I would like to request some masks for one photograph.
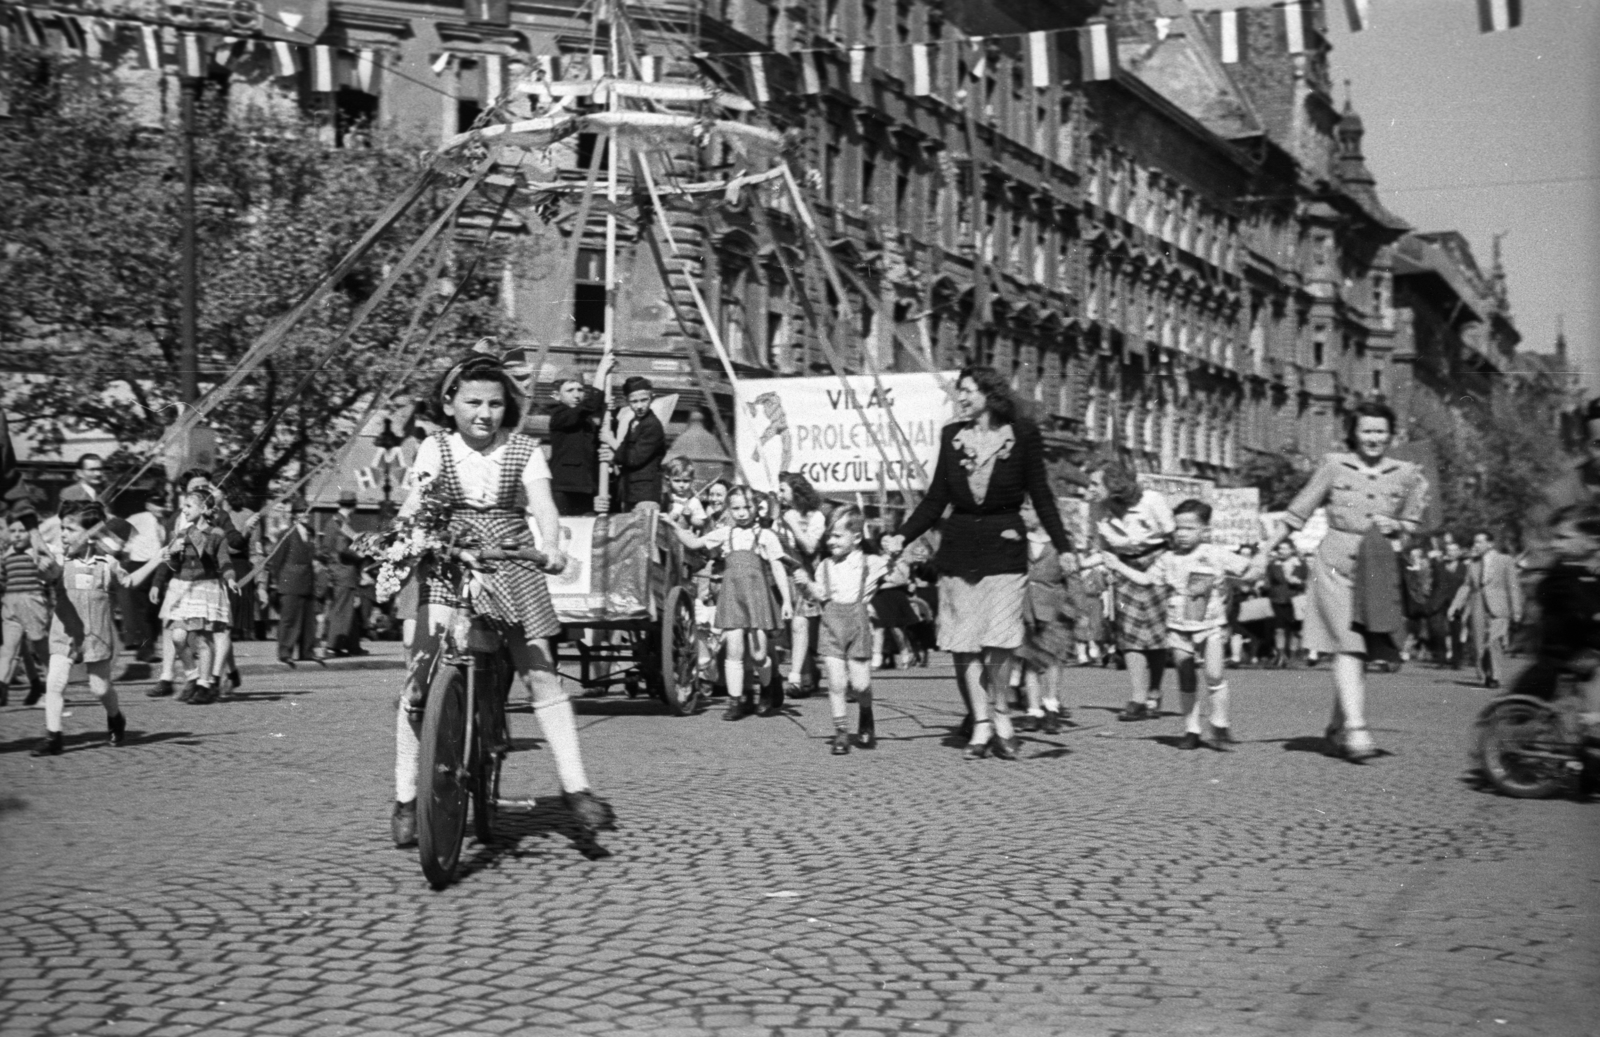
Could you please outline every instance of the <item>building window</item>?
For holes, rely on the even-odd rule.
[[[842,154],[838,138],[838,131],[836,127],[830,127],[830,137],[824,150],[824,176],[828,200],[835,205],[842,203],[845,196],[844,185],[841,180],[842,166],[841,158]]]
[[[605,333],[606,295],[606,255],[602,249],[579,249],[577,257],[577,269],[575,274],[573,320],[575,330],[601,334]]]
[[[720,328],[728,356],[737,362],[754,364],[746,297],[749,291],[750,267],[742,255],[724,263],[720,272]]]
[[[1374,393],[1379,393],[1383,392],[1382,375],[1382,370],[1374,370],[1371,373],[1372,389]]]
[[[862,143],[861,182],[860,204],[864,206],[875,204],[875,193],[876,179],[879,157],[879,148],[875,141],[867,140]]]

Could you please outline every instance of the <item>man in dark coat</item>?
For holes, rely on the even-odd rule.
[[[598,485],[599,463],[610,459],[611,449],[601,447],[600,430],[605,417],[605,395],[599,388],[585,384],[576,374],[559,378],[556,388],[557,405],[549,417],[551,488],[558,512],[563,516],[594,514]],[[596,376],[596,384],[603,384],[609,368],[609,360],[604,360]]]
[[[301,498],[291,502],[292,525],[272,549],[268,567],[279,595],[278,660],[292,667],[296,660],[316,661],[315,542],[308,521],[306,502]]]
[[[338,511],[325,538],[323,555],[329,568],[330,599],[327,608],[327,625],[326,636],[329,650],[336,656],[368,654],[359,646],[361,631],[358,598],[364,557],[355,550],[355,532],[351,523],[359,500],[353,492],[345,491],[338,500]]]
[[[604,437],[607,444],[613,447],[618,475],[620,511],[630,511],[642,503],[660,504],[662,485],[661,463],[667,449],[665,429],[649,407],[653,397],[653,384],[641,375],[626,379],[623,388],[628,407],[619,414],[619,424],[625,425],[620,438],[608,432]]]
[[[1468,574],[1468,568],[1459,545],[1452,539],[1445,544],[1443,558],[1434,562],[1433,584],[1427,610],[1431,637],[1434,644],[1443,648],[1440,663],[1448,663],[1454,670],[1461,667],[1462,648],[1460,638],[1462,626],[1460,618],[1449,615],[1449,608]]]

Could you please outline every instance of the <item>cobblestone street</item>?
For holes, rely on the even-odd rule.
[[[1026,735],[1021,760],[963,763],[946,739],[959,716],[948,668],[880,676],[879,750],[831,758],[826,698],[793,702],[790,716],[723,723],[719,710],[676,720],[648,700],[580,699],[586,764],[619,818],[604,860],[587,860],[575,846],[530,712],[516,712],[508,785],[539,804],[502,820],[499,846],[473,849],[466,875],[450,890],[431,892],[412,854],[393,849],[388,832],[397,646],[323,669],[276,670],[267,645],[248,645],[244,694],[206,709],[144,698],[145,684],[122,684],[131,745],[103,749],[103,714],[81,685],[71,688],[65,756],[30,759],[43,714],[13,705],[0,713],[1,1033],[8,1034],[769,1034],[1594,1034],[1600,958],[1600,807],[1575,801],[1517,802],[1478,790],[1467,771],[1471,719],[1488,694],[1459,674],[1421,667],[1371,681],[1374,735],[1392,754],[1359,768],[1316,752],[1330,694],[1326,671],[1234,672],[1234,753],[1176,751],[1180,720],[1116,724],[1124,678],[1116,671],[1072,670],[1069,695],[1076,725],[1060,736]]]

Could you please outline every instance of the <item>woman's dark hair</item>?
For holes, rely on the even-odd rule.
[[[506,405],[502,420],[502,428],[516,429],[521,424],[522,410],[519,388],[497,357],[473,352],[452,367],[439,379],[430,397],[430,418],[447,428],[454,428],[454,420],[444,410],[445,403],[454,396],[460,386],[467,382],[496,382],[503,387]]]
[[[989,366],[969,366],[962,369],[956,382],[971,378],[978,390],[984,394],[993,423],[997,425],[1012,424],[1019,416],[1019,405],[1008,383],[997,370]]]
[[[1124,510],[1131,508],[1138,503],[1141,493],[1136,474],[1130,466],[1118,460],[1109,459],[1091,469],[1101,472],[1107,495],[1107,503],[1114,508]]]
[[[1382,418],[1387,422],[1391,438],[1398,433],[1398,421],[1394,410],[1387,405],[1376,401],[1364,401],[1353,407],[1346,420],[1346,443],[1350,450],[1357,450],[1356,430],[1362,418]]]
[[[784,472],[779,475],[780,482],[790,486],[793,494],[794,507],[802,514],[808,514],[819,509],[821,504],[821,498],[804,474],[797,472]]]

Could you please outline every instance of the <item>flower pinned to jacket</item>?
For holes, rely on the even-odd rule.
[[[1009,457],[1016,442],[1016,438],[1012,426],[1008,424],[992,431],[986,441],[981,440],[976,426],[970,424],[956,433],[951,444],[957,449],[959,464],[969,473],[974,472],[995,461],[1003,460]]]

